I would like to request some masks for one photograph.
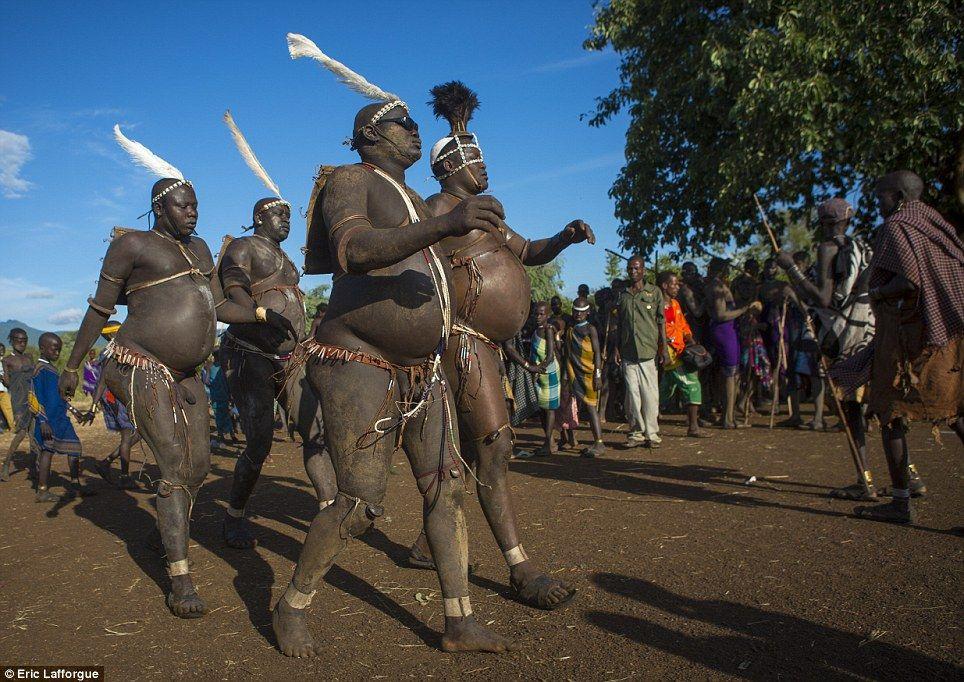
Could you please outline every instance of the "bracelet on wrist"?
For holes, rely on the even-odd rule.
[[[266,308],[259,306],[255,308],[255,314],[257,321],[263,323],[267,321]]]
[[[65,366],[63,369],[63,372],[73,373],[74,374],[78,374],[79,370],[79,368],[70,368]]]

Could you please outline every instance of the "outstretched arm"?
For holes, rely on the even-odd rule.
[[[543,265],[552,261],[567,247],[576,243],[587,242],[591,244],[595,244],[595,236],[589,225],[581,220],[574,220],[553,237],[532,241],[525,240],[515,233],[511,233],[509,237],[509,248],[518,255],[523,264],[529,266]]]
[[[538,373],[539,368],[531,363],[528,359],[524,357],[520,354],[515,346],[514,342],[511,339],[502,343],[503,350],[507,358],[524,368],[527,371],[531,373]]]
[[[728,310],[727,307],[723,287],[718,283],[713,283],[710,288],[710,303],[709,310],[711,318],[717,322],[725,322],[736,319],[741,316],[752,307],[757,307],[759,304],[755,301],[747,305]]]

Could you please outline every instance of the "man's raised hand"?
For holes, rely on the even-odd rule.
[[[563,230],[563,235],[570,244],[580,243],[585,241],[591,244],[595,244],[596,239],[592,230],[588,224],[581,220],[577,219],[569,223]]]
[[[502,242],[506,241],[507,229],[504,222],[505,214],[501,203],[493,197],[488,195],[476,195],[464,199],[451,210],[445,217],[448,222],[448,233],[453,236],[463,236],[474,230],[481,230],[492,233],[496,238]]]

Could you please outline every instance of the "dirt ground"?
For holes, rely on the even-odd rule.
[[[105,665],[108,679],[189,677],[369,679],[424,678],[615,680],[669,678],[961,679],[962,534],[961,445],[948,430],[940,447],[924,425],[912,430],[911,453],[930,490],[918,504],[919,525],[905,528],[859,520],[850,515],[855,504],[827,499],[828,488],[854,479],[843,435],[767,429],[761,417],[749,431],[714,431],[708,440],[685,439],[681,417],[667,417],[661,450],[621,449],[622,432],[607,433],[608,455],[589,461],[567,454],[510,463],[525,548],[552,573],[580,589],[569,609],[551,613],[532,610],[508,599],[507,571],[474,496],[467,497],[474,568],[470,594],[479,619],[524,644],[520,652],[507,655],[451,655],[439,651],[440,595],[434,573],[403,567],[407,548],[420,528],[420,501],[405,460],[396,456],[381,524],[341,555],[310,609],[311,626],[325,653],[313,661],[285,659],[274,647],[269,612],[292,573],[315,503],[296,444],[278,439],[252,503],[260,544],[254,552],[229,551],[221,541],[221,519],[236,454],[220,452],[194,511],[192,554],[196,581],[212,612],[200,621],[180,621],[162,603],[168,581],[160,558],[143,544],[154,519],[148,491],[122,493],[93,478],[101,494],[55,507],[35,504],[23,469],[0,487],[0,664]],[[88,456],[104,456],[116,442],[99,424],[80,430]],[[876,433],[872,435],[872,458],[878,485],[888,484]],[[533,445],[535,429],[521,429],[518,443]],[[143,473],[157,477],[150,463]]]

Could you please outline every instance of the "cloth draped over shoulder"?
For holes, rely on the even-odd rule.
[[[580,336],[575,333],[575,327],[571,327],[566,330],[566,340],[567,348],[566,363],[567,377],[570,383],[570,391],[579,400],[586,404],[594,407],[598,405],[598,394],[594,386],[595,356],[592,346],[592,339],[588,332]]]
[[[880,229],[871,263],[870,288],[884,285],[896,274],[916,284],[917,306],[910,307],[887,301],[877,304],[877,328],[875,338],[869,346],[833,366],[830,373],[843,393],[870,382],[869,407],[886,421],[897,416],[915,419],[937,419],[954,415],[961,401],[961,345],[964,334],[964,246],[951,225],[935,210],[919,201],[907,203],[888,218]]]
[[[870,288],[880,286],[890,279],[890,273],[903,276],[918,287],[919,307],[925,329],[925,346],[945,346],[951,338],[964,334],[964,245],[952,226],[934,209],[919,201],[908,202],[888,218],[880,232],[871,263]]]
[[[62,397],[58,387],[59,374],[48,363],[40,363],[34,375],[32,388],[36,403],[33,407],[37,412],[34,437],[44,450],[71,456],[78,456],[82,454],[81,443],[67,413],[67,404]],[[41,427],[45,422],[52,430],[52,437],[44,440]]]

